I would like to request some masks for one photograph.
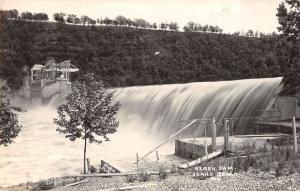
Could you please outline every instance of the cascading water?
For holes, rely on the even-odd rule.
[[[122,105],[118,114],[120,125],[117,133],[111,136],[111,142],[107,142],[99,145],[96,144],[88,145],[87,152],[87,157],[91,159],[93,165],[99,164],[101,159],[106,160],[118,167],[125,169],[134,162],[136,153],[144,154],[158,144],[161,140],[157,139],[158,135],[165,137],[183,126],[176,126],[175,121],[181,119],[208,118],[216,117],[215,118],[252,116],[257,109],[263,109],[269,105],[274,97],[280,89],[281,78],[272,78],[268,79],[259,79],[219,82],[207,82],[183,84],[130,87],[117,89],[114,96],[114,100],[118,100]],[[28,181],[34,181],[44,178],[76,174],[80,172],[82,168],[83,148],[83,140],[78,140],[72,143],[62,135],[55,131],[56,127],[53,123],[53,118],[56,117],[56,112],[55,107],[49,106],[36,106],[31,108],[27,108],[29,112],[19,113],[19,120],[23,127],[15,142],[7,147],[0,147],[0,186],[5,186]],[[174,142],[159,149],[161,155],[174,153]],[[53,97],[51,103],[58,103],[65,99],[65,95],[61,95]],[[242,125],[236,127],[236,131],[245,132],[247,127]],[[142,133],[146,131],[146,135]],[[153,132],[152,136],[149,132]]]
[[[130,123],[130,126],[145,130],[147,133],[151,132],[165,136],[169,135],[181,127],[175,124],[177,120],[192,119],[210,119],[214,117],[218,120],[231,117],[238,118],[258,116],[256,111],[266,109],[272,102],[281,88],[280,82],[282,78],[267,78],[263,79],[257,79],[230,81],[214,82],[208,82],[181,84],[132,87],[117,89],[115,93],[115,99],[120,101],[122,105],[119,115],[120,124],[126,124]],[[249,132],[247,128],[249,121],[243,120],[235,125],[235,133],[243,134]],[[217,129],[219,135],[221,132],[221,128]],[[203,129],[201,129],[199,134],[203,133]]]

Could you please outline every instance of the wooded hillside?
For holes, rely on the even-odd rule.
[[[57,23],[35,22],[16,20],[2,20],[0,24],[0,78],[7,79],[10,86],[17,88],[22,84],[22,80],[25,73],[23,69],[27,65],[29,69],[35,64],[43,64],[50,57],[54,57],[57,62],[68,59],[83,72],[92,71],[101,77],[107,85],[115,87],[119,86],[176,83],[203,81],[230,80],[237,79],[271,77],[283,76],[288,58],[287,46],[286,41],[277,35],[267,36],[259,38],[222,34],[152,30],[115,26],[80,26]]]

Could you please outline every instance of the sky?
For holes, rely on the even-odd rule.
[[[169,22],[177,22],[181,29],[188,21],[193,21],[202,24],[217,25],[224,29],[224,33],[230,33],[238,31],[242,31],[246,32],[249,29],[256,31],[267,33],[277,32],[278,21],[276,17],[277,7],[282,0],[0,0],[0,9],[6,10],[9,9],[16,9],[20,12],[26,11],[35,12],[46,12],[52,21],[52,13],[59,12],[71,13],[80,16],[85,14],[94,19],[102,17],[107,17],[114,18],[120,14],[128,18],[142,18],[152,23]]]

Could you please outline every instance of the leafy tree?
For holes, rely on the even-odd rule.
[[[176,22],[171,22],[169,25],[169,29],[172,30],[178,31],[179,26],[178,25]]]
[[[83,25],[88,24],[89,25],[91,19],[86,15],[82,15],[84,16],[81,16],[81,22]]]
[[[78,19],[80,24],[80,20],[76,15],[72,14],[69,14],[66,19],[67,24],[68,23],[79,24],[75,22],[77,22],[78,21]]]
[[[7,145],[12,143],[14,138],[16,138],[21,129],[21,127],[18,123],[17,115],[16,114],[12,112],[13,108],[10,103],[5,94],[6,89],[3,81],[0,81],[0,145],[2,145],[7,146]]]
[[[59,13],[54,13],[53,16],[54,20],[58,22],[63,23],[65,22],[65,18],[63,18],[67,15],[65,13],[61,12]]]
[[[132,21],[132,20],[128,18],[126,22],[126,25],[130,26],[134,26],[134,21]]]
[[[80,24],[81,22],[80,18],[76,17],[73,22],[75,23],[73,24]]]
[[[45,13],[34,13],[33,18],[33,20],[42,21],[44,21],[49,20],[48,15]]]
[[[203,28],[203,32],[205,32],[209,31],[209,25],[205,25]]]
[[[11,9],[13,10],[0,10],[0,17],[1,19],[8,18],[17,19],[19,14],[17,10],[15,9]]]
[[[188,22],[186,26],[184,26],[183,30],[186,32],[194,32],[195,30],[196,23],[192,21]]]
[[[196,23],[194,27],[194,30],[198,32],[203,30],[203,26],[200,24]]]
[[[158,24],[154,23],[152,24],[152,28],[157,29],[157,25]]]
[[[300,77],[300,48],[299,44],[300,40],[300,4],[299,0],[285,0],[285,3],[281,3],[277,9],[277,14],[279,25],[278,30],[283,33],[289,43],[291,44],[288,65],[286,68],[286,74],[283,79],[284,88],[280,95],[289,95],[287,96],[295,95],[299,91]]]
[[[238,31],[236,32],[234,32],[233,35],[236,36],[240,36],[240,32]]]
[[[13,9],[8,11],[9,13],[9,18],[12,18],[17,19],[19,15],[19,13],[16,9]]]
[[[165,23],[161,23],[160,25],[160,29],[165,30],[167,29],[167,25]]]
[[[215,33],[216,32],[222,33],[223,31],[223,29],[218,26],[215,26],[215,31],[216,29]]]
[[[215,27],[210,25],[208,29],[208,31],[212,32],[216,32]]]
[[[33,20],[33,14],[30,12],[22,12],[21,15],[21,19],[26,20]]]
[[[135,25],[134,23],[135,27],[148,28],[151,26],[149,22],[143,19],[135,19],[134,21]]]
[[[98,25],[102,24],[102,17],[101,19],[97,18],[96,21],[96,22]]]
[[[127,21],[127,18],[123,16],[120,15],[116,17],[115,20],[117,21],[118,25],[126,25]]]
[[[114,23],[113,22],[109,17],[105,17],[103,21],[104,24],[107,25]]]
[[[249,29],[246,34],[246,36],[250,37],[254,37],[254,34],[253,30]]]
[[[109,141],[108,134],[112,134],[117,131],[118,123],[116,120],[115,116],[120,106],[120,103],[112,103],[112,99],[113,93],[104,88],[103,82],[95,78],[93,74],[86,74],[80,81],[73,83],[72,91],[67,98],[67,103],[62,105],[57,109],[58,115],[58,119],[54,119],[54,123],[58,125],[57,131],[63,134],[72,141],[74,141],[79,138],[84,140],[84,174],[86,171],[86,151],[87,141],[91,143],[95,142],[99,144],[105,141]]]
[[[89,19],[89,24],[94,25],[96,24],[96,20],[92,19]]]

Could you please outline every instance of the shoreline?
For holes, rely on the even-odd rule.
[[[132,190],[151,191],[158,190],[167,191],[172,190],[176,191],[185,190],[201,190],[205,191],[214,190],[254,190],[259,191],[284,190],[288,191],[295,190],[300,190],[300,172],[295,172],[287,175],[277,176],[275,170],[265,171],[256,169],[251,166],[247,172],[238,172],[234,174],[228,174],[224,176],[198,177],[193,176],[193,169],[182,171],[173,167],[190,160],[180,158],[174,155],[169,155],[162,157],[161,162],[147,160],[140,163],[139,170],[136,169],[131,171],[134,175],[103,177],[93,177],[93,173],[88,177],[71,177],[73,176],[52,178],[44,180],[11,186],[0,189],[2,191],[23,191],[42,190],[65,191],[71,191],[94,190],[100,191],[123,190],[129,189]],[[214,165],[223,164],[232,159],[232,158],[219,157],[208,162],[206,165]],[[153,171],[158,173],[149,175]]]

